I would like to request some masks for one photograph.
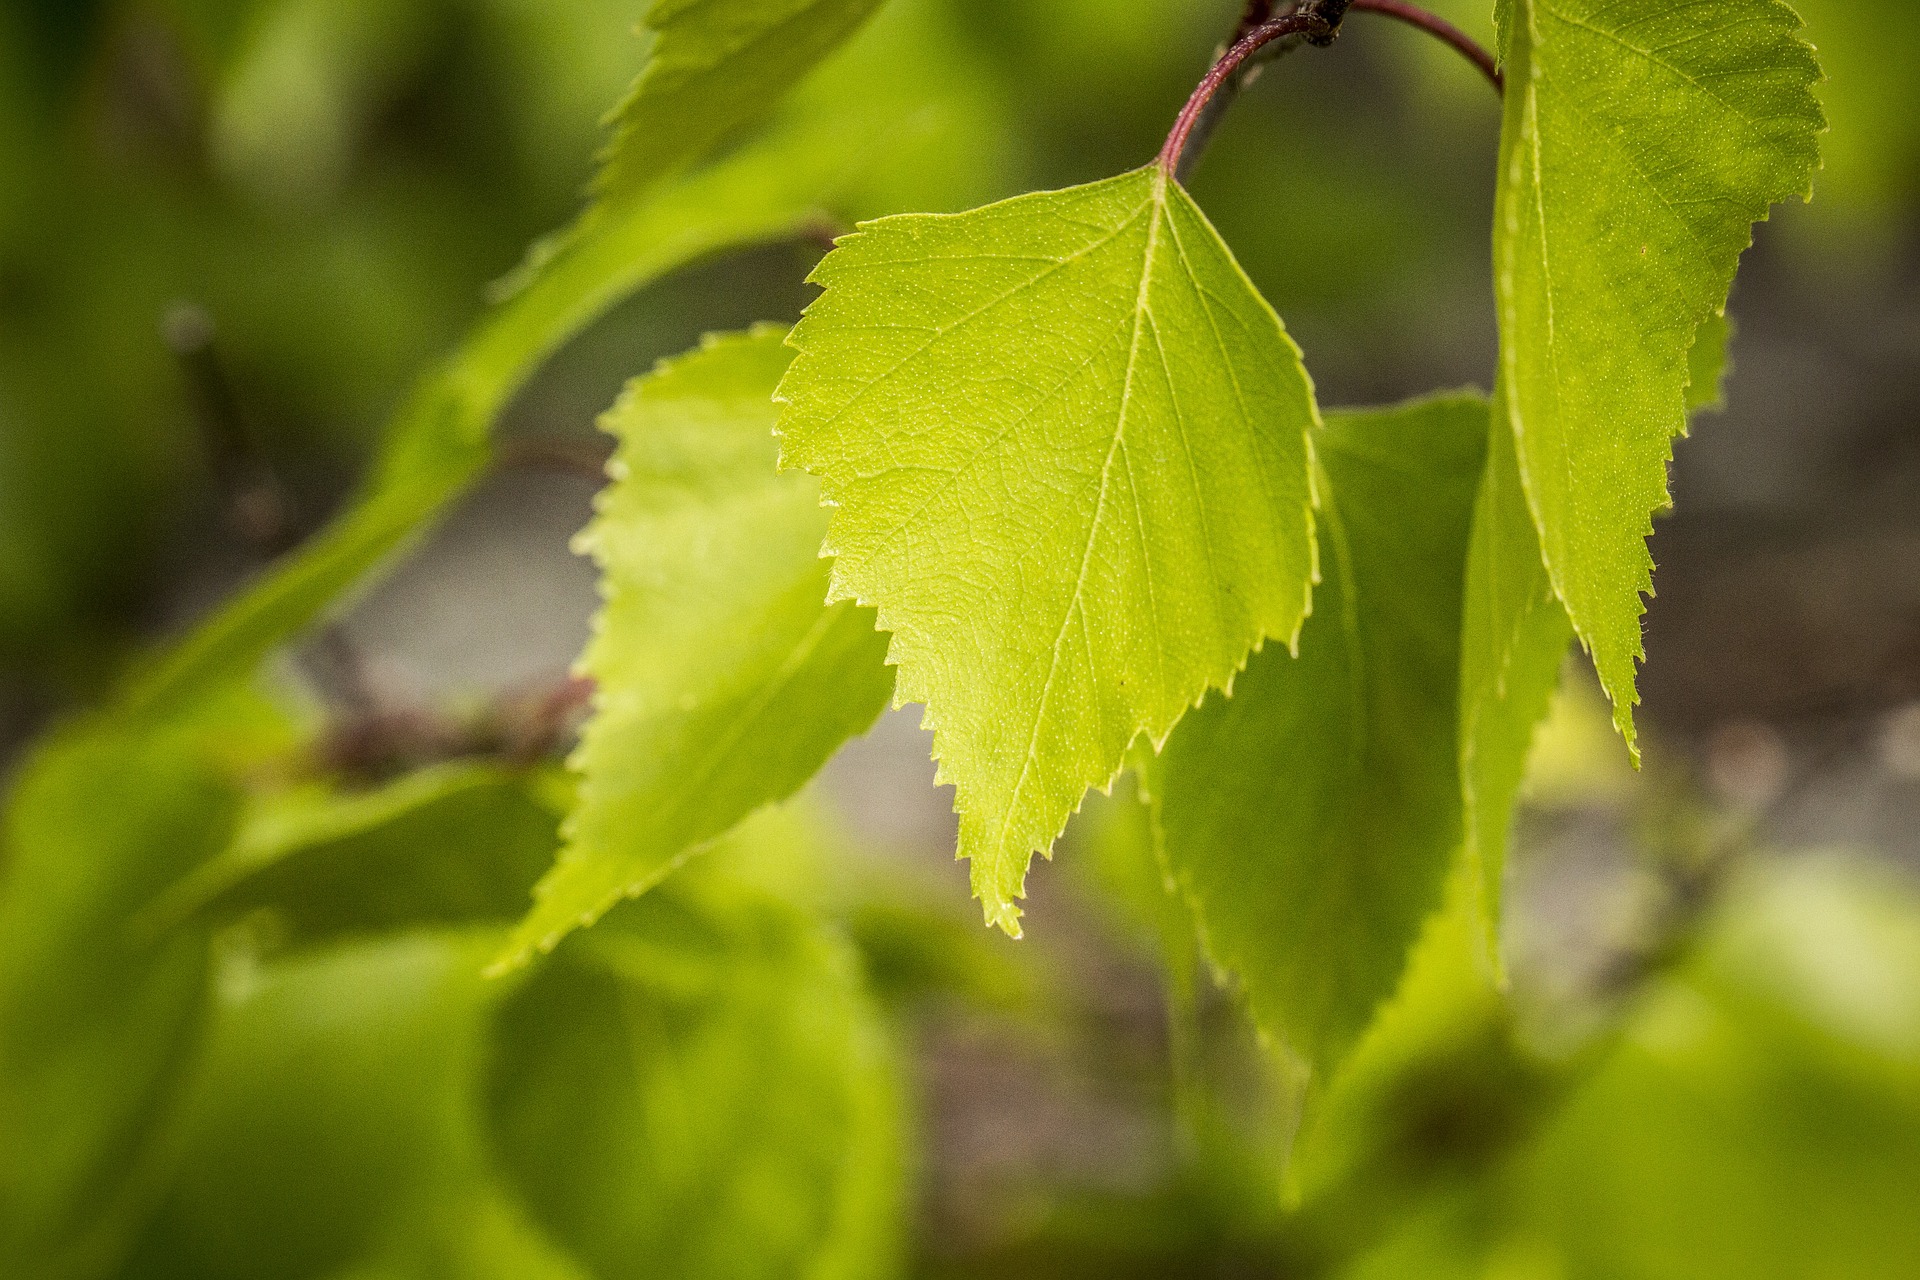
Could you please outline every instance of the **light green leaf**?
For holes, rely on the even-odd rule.
[[[643,23],[654,38],[648,62],[613,116],[617,130],[594,189],[598,200],[613,202],[630,196],[690,160],[704,154],[736,130],[771,111],[790,88],[865,22],[884,0],[655,0]]]
[[[1690,353],[1698,327],[1723,309],[1739,256],[1772,202],[1809,193],[1823,121],[1811,89],[1820,72],[1792,11],[1776,0],[1512,0],[1505,53],[1508,79],[1495,224],[1495,279],[1502,347],[1497,414],[1515,434],[1520,468],[1552,581],[1614,702],[1618,725],[1631,742],[1643,596],[1651,592],[1651,513],[1669,504],[1665,475],[1673,436],[1685,429]]]
[[[1321,462],[1322,583],[1295,658],[1274,647],[1254,658],[1229,695],[1214,694],[1175,731],[1162,756],[1160,815],[1168,865],[1190,900],[1214,961],[1240,976],[1257,1021],[1312,1063],[1330,1066],[1355,1042],[1397,983],[1424,918],[1438,905],[1443,877],[1460,841],[1460,793],[1455,754],[1463,576],[1475,487],[1481,473],[1488,412],[1484,399],[1455,396],[1377,412],[1332,415],[1314,443]]]
[[[1465,853],[1479,890],[1481,911],[1493,956],[1500,956],[1499,927],[1509,834],[1536,727],[1546,715],[1574,632],[1565,610],[1554,595],[1521,484],[1512,435],[1503,422],[1494,421],[1489,437],[1486,466],[1476,503],[1467,566],[1461,644],[1459,770],[1464,808]]]
[[[561,860],[536,890],[536,906],[516,932],[509,962],[517,962],[602,914],[622,897],[650,889],[693,852],[759,807],[793,794],[847,738],[863,732],[886,706],[893,676],[871,611],[846,603],[826,606],[829,566],[817,553],[827,520],[811,477],[776,471],[773,390],[791,358],[780,330],[719,338],[635,382],[602,424],[619,442],[595,521],[579,541],[602,568],[605,603],[580,669],[597,681],[595,710],[573,762],[581,777],[579,805],[569,819]]]
[[[876,606],[899,672],[897,701],[925,703],[943,781],[956,786],[961,846],[988,920],[1014,933],[1031,854],[1048,850],[1089,787],[1110,785],[1130,744],[1143,732],[1157,744],[1206,689],[1225,685],[1261,641],[1294,638],[1308,605],[1314,558],[1306,434],[1318,417],[1297,349],[1187,193],[1152,167],[1089,186],[1027,196],[959,215],[885,218],[842,241],[814,276],[826,289],[790,339],[801,353],[781,385],[783,464],[815,473],[832,507],[833,597]]]

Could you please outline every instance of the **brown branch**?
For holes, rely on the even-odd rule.
[[[570,676],[550,686],[501,693],[473,713],[455,716],[427,706],[386,704],[350,706],[330,724],[312,750],[312,763],[323,773],[355,782],[380,782],[436,763],[459,759],[492,760],[522,768],[564,752],[589,709],[596,684],[588,677]]]
[[[579,476],[598,485],[607,481],[606,468],[610,447],[588,440],[520,437],[501,441],[496,449],[495,465],[502,469],[548,470]]]

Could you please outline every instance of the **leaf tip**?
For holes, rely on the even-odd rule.
[[[1010,939],[1016,941],[1022,940],[1024,936],[1020,922],[1023,912],[1010,901],[989,902],[983,900],[983,905],[986,925],[989,929],[997,928]]]

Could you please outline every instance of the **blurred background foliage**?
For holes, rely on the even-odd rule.
[[[423,547],[257,692],[211,705],[156,739],[73,724],[10,775],[0,918],[0,1255],[42,1276],[338,1277],[1461,1275],[1510,1277],[1905,1276],[1920,1270],[1912,1195],[1920,1175],[1920,221],[1919,10],[1905,0],[1794,0],[1822,54],[1831,131],[1816,203],[1776,211],[1735,290],[1731,398],[1680,450],[1649,631],[1648,710],[1663,748],[1637,777],[1576,678],[1539,743],[1516,862],[1510,991],[1473,967],[1449,917],[1433,926],[1403,998],[1331,1090],[1264,1048],[1194,954],[1129,795],[1092,806],[1037,884],[1027,944],[979,933],[911,713],[850,748],[818,786],[515,980],[477,976],[551,855],[567,797],[542,701],[584,639],[592,575],[566,555],[601,455],[591,424],[625,379],[711,330],[798,316],[813,236],[700,263],[648,288],[569,345],[515,401],[502,431],[520,446]],[[575,214],[612,105],[646,57],[636,0],[10,0],[0,7],[0,749],[96,700],[141,649],[178,632],[340,507],[413,381],[467,331],[531,243]],[[1237,105],[1193,179],[1195,194],[1301,342],[1327,404],[1375,403],[1489,378],[1495,346],[1486,250],[1498,108],[1470,68],[1407,30],[1359,15],[1334,50],[1279,61]],[[895,0],[782,110],[887,134],[835,203],[839,218],[947,208],[1105,176],[1145,161],[1240,8],[1237,0]],[[1433,7],[1489,40],[1488,0],[1436,0]]]

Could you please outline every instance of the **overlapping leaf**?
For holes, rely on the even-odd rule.
[[[1424,918],[1438,905],[1444,873],[1460,843],[1461,816],[1455,752],[1463,577],[1475,489],[1481,472],[1488,414],[1484,399],[1456,396],[1373,413],[1331,415],[1315,446],[1322,463],[1322,584],[1295,657],[1273,647],[1254,658],[1229,697],[1215,693],[1179,726],[1162,754],[1159,811],[1168,866],[1188,896],[1213,959],[1240,976],[1257,1020],[1312,1062],[1330,1066],[1358,1038],[1397,983]]]
[[[1498,930],[1509,833],[1535,730],[1546,714],[1574,633],[1566,611],[1555,595],[1541,556],[1538,536],[1522,489],[1511,432],[1497,420],[1489,436],[1486,466],[1475,507],[1466,577],[1461,648],[1459,770],[1462,789],[1466,857],[1477,883],[1490,946],[1498,956]]]
[[[1698,327],[1722,310],[1739,256],[1770,203],[1809,191],[1822,119],[1811,89],[1819,70],[1792,11],[1777,0],[1509,0],[1502,12],[1508,85],[1496,211],[1495,277],[1503,350],[1497,413],[1514,434],[1520,471],[1551,579],[1615,704],[1617,722],[1630,738],[1643,595],[1651,592],[1650,513],[1667,505],[1666,470],[1673,436],[1684,429],[1689,357]]]
[[[1499,967],[1499,929],[1509,834],[1535,731],[1547,712],[1574,632],[1565,609],[1556,597],[1541,554],[1538,534],[1527,505],[1510,428],[1496,419],[1489,438],[1486,468],[1476,503],[1467,570],[1461,657],[1460,775],[1463,791],[1466,857],[1480,887],[1479,913],[1489,932],[1488,943]],[[1710,410],[1720,402],[1731,326],[1723,315],[1702,323],[1689,357],[1688,410]]]
[[[602,569],[605,603],[581,669],[598,682],[594,713],[574,762],[582,781],[560,861],[536,890],[536,906],[515,935],[516,960],[598,916],[620,898],[653,886],[701,843],[721,834],[756,808],[794,793],[847,738],[865,730],[885,706],[893,681],[871,611],[848,603],[826,606],[829,567],[817,554],[827,521],[811,477],[775,470],[773,390],[791,357],[779,330],[720,338],[636,382],[603,423],[620,443],[610,468],[617,481],[599,499],[597,519],[580,540]]]
[[[216,984],[209,1030],[195,1060],[195,1086],[171,1136],[178,1158],[149,1192],[152,1219],[125,1274],[433,1277],[445,1280],[617,1280],[658,1275],[866,1280],[895,1273],[903,1184],[901,1104],[891,1043],[846,942],[812,915],[732,872],[742,862],[792,860],[788,841],[810,837],[799,816],[783,811],[742,826],[706,877],[634,903],[533,970],[491,982],[480,971],[505,940],[497,928],[409,929],[320,945],[276,958],[241,955]],[[470,844],[473,835],[460,824],[415,833],[423,844]]]
[[[1306,435],[1317,414],[1297,349],[1188,195],[1155,168],[1084,187],[1026,196],[961,215],[896,217],[867,225],[826,259],[814,278],[827,289],[791,337],[800,354],[781,386],[783,463],[814,473],[835,510],[826,545],[835,558],[833,597],[875,605],[899,670],[898,700],[925,703],[943,779],[956,787],[961,846],[989,920],[1013,932],[1030,855],[1047,850],[1089,787],[1108,785],[1138,734],[1159,741],[1207,688],[1224,686],[1261,641],[1293,638],[1307,609],[1314,559]]]

